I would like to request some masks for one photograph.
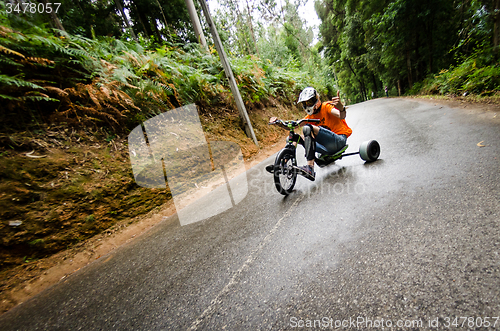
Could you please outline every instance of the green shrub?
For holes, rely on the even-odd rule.
[[[446,70],[442,70],[439,74],[433,77],[428,77],[422,82],[415,84],[408,94],[439,94],[443,95],[450,94],[463,94],[464,92],[476,94],[493,93],[500,90],[500,66],[497,64],[487,66],[480,56],[468,59],[459,65]]]

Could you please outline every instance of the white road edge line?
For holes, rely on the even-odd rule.
[[[250,255],[244,263],[233,275],[228,283],[211,302],[210,304],[203,312],[191,325],[187,330],[192,331],[197,330],[197,329],[205,318],[213,313],[217,305],[222,304],[222,296],[228,293],[233,286],[237,284],[242,273],[247,270],[250,264],[254,262],[257,256],[264,247],[271,239],[281,225],[284,219],[290,215],[292,209],[297,206],[300,201],[304,198],[304,194],[303,196],[298,197],[287,211],[277,222],[267,235],[251,253]]]

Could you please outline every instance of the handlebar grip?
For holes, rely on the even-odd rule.
[[[300,119],[302,120],[298,121],[298,123],[302,123],[304,122],[308,123],[306,122],[318,123],[322,120],[319,119]]]

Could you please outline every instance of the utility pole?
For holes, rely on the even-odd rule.
[[[255,144],[259,146],[257,139],[254,132],[247,112],[240,93],[237,85],[231,68],[225,52],[220,39],[219,35],[210,14],[208,7],[205,0],[199,0],[211,32],[214,42],[216,48],[219,55],[226,75],[238,109],[243,120],[247,136],[252,138]]]
[[[193,0],[185,0],[194,30],[197,37],[199,43],[208,51],[209,51],[208,47],[200,22]]]

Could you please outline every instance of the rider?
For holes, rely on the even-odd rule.
[[[304,119],[320,119],[319,126],[308,124],[303,125],[303,140],[298,134],[294,137],[294,141],[304,145],[307,164],[299,168],[301,174],[305,177],[313,181],[315,180],[314,164],[315,156],[315,152],[322,154],[322,156],[335,154],[345,147],[347,138],[351,135],[352,131],[347,124],[345,120],[346,114],[346,109],[342,104],[340,98],[339,91],[337,91],[337,96],[328,101],[322,103],[316,90],[311,87],[307,87],[299,95],[298,103],[301,104],[307,115]],[[278,120],[274,117],[269,120],[272,123]]]

